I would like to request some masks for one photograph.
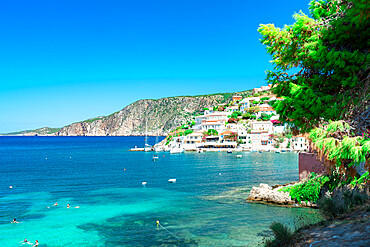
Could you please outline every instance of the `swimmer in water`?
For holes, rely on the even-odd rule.
[[[28,238],[25,238],[23,242],[22,240],[20,243],[25,244],[33,244],[26,239]]]
[[[75,208],[80,208],[80,206],[76,206]]]
[[[53,206],[58,206],[58,205],[57,201]]]
[[[67,204],[67,208],[70,208],[70,204]]]
[[[35,244],[32,246],[37,247],[39,244],[38,240],[35,240]]]
[[[21,223],[17,221],[15,217],[11,223]]]

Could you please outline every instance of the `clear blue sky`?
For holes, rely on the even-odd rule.
[[[308,0],[296,1],[278,0],[255,1],[241,0],[134,0],[130,1],[120,0],[114,1],[106,0],[24,1],[14,0],[0,2],[0,133],[48,126],[53,127],[61,127],[70,123],[93,117],[110,114],[139,99],[240,91],[264,85],[265,71],[271,67],[264,47],[260,44],[257,29],[260,23],[273,23],[281,27],[285,24],[293,24],[292,15],[300,10],[308,14]]]

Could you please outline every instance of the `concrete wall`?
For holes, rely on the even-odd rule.
[[[312,153],[299,153],[299,178],[300,182],[303,179],[307,178],[310,173],[313,172],[320,174],[324,173],[325,169],[321,161],[316,160],[316,155]]]

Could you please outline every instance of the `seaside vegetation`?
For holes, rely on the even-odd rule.
[[[258,30],[262,36],[261,42],[265,45],[268,53],[272,56],[274,69],[267,72],[267,82],[272,84],[271,92],[285,100],[270,103],[280,116],[279,120],[288,125],[294,134],[302,133],[310,140],[312,150],[323,163],[327,171],[327,175],[321,176],[314,176],[304,182],[283,189],[298,201],[309,201],[318,203],[319,208],[325,217],[331,218],[348,211],[356,205],[363,203],[369,199],[363,189],[370,185],[369,173],[370,169],[370,93],[369,70],[370,55],[368,51],[370,38],[368,14],[370,10],[370,6],[367,1],[359,0],[324,0],[320,1],[312,0],[309,7],[312,18],[301,12],[294,15],[295,23],[280,29],[273,24],[260,25]],[[274,231],[275,238],[265,242],[265,246],[289,246],[293,243],[282,242],[279,235]],[[361,177],[357,171],[362,164],[367,171]],[[323,188],[327,188],[330,193],[326,195],[320,194]],[[292,235],[285,231],[285,238]]]
[[[313,144],[312,148],[324,159],[324,164],[330,169],[337,169],[342,173],[353,177],[356,173],[355,167],[364,162],[366,168],[370,171],[370,119],[370,110],[369,103],[370,99],[369,66],[370,56],[368,52],[368,42],[370,33],[368,30],[369,22],[364,13],[368,13],[370,8],[366,2],[359,0],[346,1],[332,0],[324,1],[310,1],[310,8],[311,18],[301,12],[294,15],[296,22],[292,25],[279,29],[272,24],[262,25],[258,29],[262,36],[262,43],[266,45],[267,51],[273,58],[274,70],[268,72],[267,81],[273,85],[271,90],[279,97],[285,98],[283,101],[276,101],[273,105],[279,115],[281,120],[289,125],[294,133],[307,133]]]

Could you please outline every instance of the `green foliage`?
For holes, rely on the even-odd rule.
[[[184,131],[184,134],[185,136],[194,132],[192,131],[194,130],[188,129]]]
[[[208,136],[209,135],[213,135],[217,136],[218,134],[218,132],[214,129],[210,129],[206,132]]]
[[[268,100],[271,98],[269,97],[263,97],[260,99],[263,103],[263,101]]]
[[[281,223],[277,222],[273,222],[270,226],[270,228],[272,231],[274,235],[274,239],[268,240],[266,241],[265,246],[272,247],[280,247],[289,246],[291,245],[293,240],[294,234],[287,226]]]
[[[291,139],[293,137],[292,134],[285,134],[285,136],[287,139]]]
[[[280,191],[288,192],[291,197],[299,202],[304,201],[308,201],[316,203],[319,198],[319,193],[320,195],[321,188],[324,184],[330,180],[328,176],[321,176],[319,177],[314,177],[310,179],[305,182],[296,184],[297,185],[289,186],[285,187],[279,190]]]
[[[260,109],[258,106],[255,106],[247,108],[247,112],[250,113],[257,113],[261,110]]]
[[[258,30],[262,36],[261,42],[265,45],[268,53],[273,57],[274,71],[268,71],[267,81],[275,86],[271,89],[278,97],[283,97],[284,101],[276,101],[273,106],[280,115],[280,119],[294,126],[305,133],[323,121],[343,119],[350,116],[348,110],[356,108],[359,103],[368,102],[370,94],[365,92],[370,89],[365,82],[368,75],[367,69],[370,59],[370,54],[368,50],[370,37],[368,16],[370,6],[366,1],[360,0],[343,1],[333,0],[310,1],[310,10],[311,18],[301,12],[293,16],[295,20],[295,24],[281,28],[277,28],[272,24],[260,25]],[[361,95],[366,95],[363,99]]]
[[[354,189],[350,190],[342,189],[341,191],[337,191],[333,196],[320,198],[318,205],[319,209],[323,215],[327,218],[332,218],[346,212],[350,209],[354,207],[363,203],[368,200],[368,196],[364,192],[360,192],[358,189]]]
[[[203,108],[203,111],[209,110],[209,108]]]
[[[261,121],[263,120],[259,118],[258,120],[257,118],[257,121]]]
[[[246,113],[242,115],[242,118],[245,119],[251,119],[252,118],[252,114],[248,113]]]
[[[213,111],[218,111],[218,106],[213,106]]]
[[[252,103],[255,105],[257,105],[261,102],[257,101],[254,101]]]
[[[322,152],[322,154],[326,159],[335,163],[337,167],[344,165],[347,167],[350,167],[354,165],[357,165],[362,162],[366,162],[366,164],[369,164],[370,158],[369,152],[370,150],[370,141],[369,139],[358,136],[351,137],[351,131],[350,127],[346,122],[340,121],[331,122],[323,127],[314,129],[310,132],[309,136],[317,149]]]
[[[180,127],[182,129],[189,129],[189,125],[186,124],[185,126],[185,124]]]
[[[273,115],[274,114],[271,114],[261,113],[261,118],[263,121],[267,121],[270,120]]]
[[[365,184],[369,184],[370,182],[370,178],[369,171],[366,172],[362,175],[359,177],[355,177],[351,183],[350,183],[353,187],[355,186],[359,186]]]

